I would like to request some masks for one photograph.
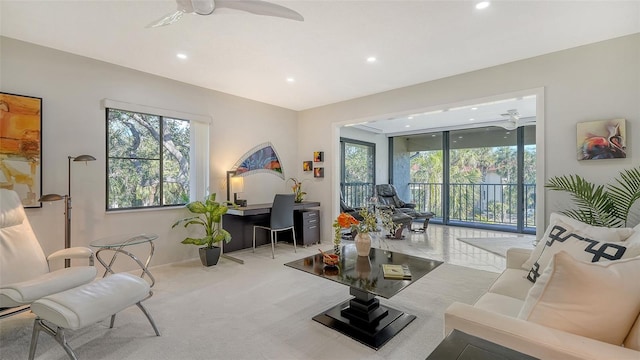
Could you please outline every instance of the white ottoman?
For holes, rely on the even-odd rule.
[[[66,341],[64,333],[65,329],[76,330],[111,316],[110,328],[113,327],[116,313],[134,304],[138,306],[150,322],[157,336],[160,336],[158,329],[150,315],[142,305],[141,301],[146,299],[150,294],[150,286],[145,280],[127,273],[118,273],[88,284],[42,298],[32,303],[31,309],[37,316],[34,322],[29,358],[30,360],[34,359],[39,332],[44,331],[54,337],[62,346],[71,359],[77,359],[73,351]],[[56,326],[49,326],[45,321]]]

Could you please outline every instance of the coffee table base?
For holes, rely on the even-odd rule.
[[[380,348],[417,317],[410,315],[389,307],[380,305],[378,309],[386,310],[387,314],[381,318],[374,324],[370,325],[358,321],[350,320],[342,315],[345,311],[349,312],[350,302],[353,300],[347,300],[313,317],[314,320],[326,326],[342,333],[376,350]]]

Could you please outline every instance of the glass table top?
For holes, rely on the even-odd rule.
[[[120,234],[106,237],[94,240],[89,245],[93,247],[108,248],[114,248],[145,243],[150,242],[158,238],[158,235],[154,234],[142,233],[137,234]]]
[[[354,244],[342,245],[340,260],[337,267],[329,267],[324,265],[323,258],[320,253],[287,263],[284,265],[318,276],[386,298],[390,298],[411,284],[441,265],[441,261],[432,260],[386,250],[372,248],[368,257],[358,256]],[[411,280],[385,279],[381,264],[389,264],[408,265],[411,275]]]

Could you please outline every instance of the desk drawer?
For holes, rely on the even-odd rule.
[[[297,242],[298,244],[309,245],[320,242],[320,223],[319,210],[302,210],[295,212],[295,226]]]

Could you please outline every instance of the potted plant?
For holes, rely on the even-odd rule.
[[[388,230],[387,238],[394,239],[402,239],[403,224],[397,223],[393,221],[393,209],[381,209],[379,212],[381,221],[384,228]]]
[[[295,178],[288,178],[293,182],[292,189],[292,190],[295,196],[294,200],[296,203],[300,203],[303,201],[304,197],[307,193],[303,191],[302,190],[302,182]]]
[[[545,186],[550,189],[569,193],[577,208],[561,211],[561,213],[579,221],[595,226],[616,227],[628,226],[631,215],[636,221],[640,211],[633,212],[635,202],[640,199],[640,167],[625,169],[619,173],[619,178],[614,178],[615,184],[597,185],[578,175],[559,176],[550,178]]]
[[[215,202],[216,194],[215,193],[206,197],[204,201],[196,201],[186,204],[186,208],[192,213],[197,215],[181,219],[174,223],[171,228],[173,228],[181,224],[186,228],[191,225],[197,225],[202,227],[206,234],[201,238],[187,237],[181,242],[184,244],[190,244],[202,246],[199,251],[201,261],[204,266],[211,266],[217,264],[221,253],[220,247],[214,245],[224,240],[227,244],[231,240],[231,236],[229,232],[223,229],[221,223],[222,217],[228,210],[228,206],[224,203]]]

